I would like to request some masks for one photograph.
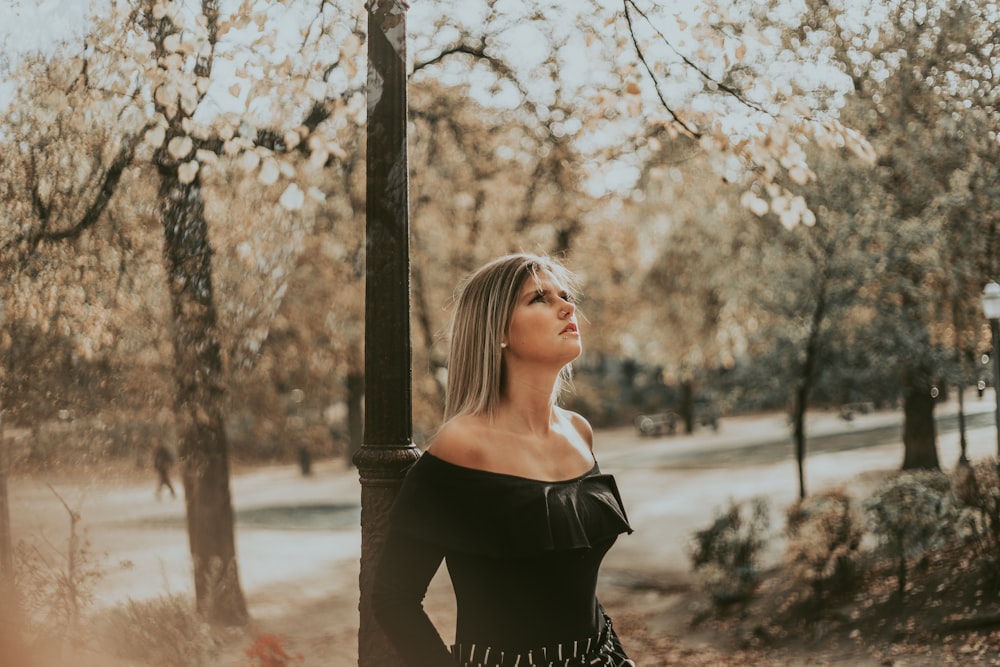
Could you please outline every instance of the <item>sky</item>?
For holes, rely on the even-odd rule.
[[[5,107],[14,93],[15,84],[3,75],[6,68],[28,53],[42,49],[47,45],[69,40],[82,35],[88,14],[88,3],[84,0],[0,0],[0,55],[0,98],[0,108]]]
[[[88,3],[84,0],[0,0],[0,43],[3,53],[16,56],[41,46],[41,40],[47,35],[52,42],[70,38],[81,33],[88,13]]]
[[[509,0],[496,6],[505,8],[498,23],[490,26],[495,46],[507,46],[502,57],[524,74],[523,79],[543,105],[550,101],[556,87],[546,75],[534,76],[548,54],[546,30],[553,31],[555,38],[568,40],[557,72],[563,92],[576,89],[592,100],[596,91],[618,87],[617,69],[623,65],[610,55],[588,45],[574,18],[588,6],[573,0]],[[27,52],[80,38],[87,24],[88,0],[0,0],[0,109],[6,107],[16,87],[3,72]],[[461,26],[474,35],[482,28],[488,10],[485,2],[473,0],[415,0],[406,14],[409,31],[408,51],[411,58],[429,57],[458,36],[454,26]],[[704,79],[688,67],[671,67],[668,85],[661,88],[672,108],[688,108],[694,111],[727,106],[719,120],[729,133],[752,132],[759,117],[733,101],[717,95],[703,95]],[[686,20],[699,20],[699,4],[684,0],[646,0],[656,13],[653,29],[636,19],[636,27],[645,35],[649,55],[665,64],[677,59],[655,34],[661,32],[688,56],[698,51],[685,32]],[[217,57],[212,87],[206,100],[199,106],[198,121],[210,123],[204,116],[230,112],[246,118],[249,82],[239,86],[236,72],[241,62]],[[750,58],[768,72],[757,79],[782,92],[791,80],[816,83],[838,74],[826,61],[793,59],[784,62],[768,51],[755,52],[751,42]],[[485,105],[514,107],[522,98],[511,85],[494,85],[496,78],[484,70],[470,80],[470,96]],[[772,21],[794,24],[802,10],[802,0],[789,0],[773,10]],[[292,29],[279,32],[293,40],[288,48],[296,49],[305,3],[301,3],[298,17],[291,2],[281,14],[282,20],[300,21]],[[558,8],[560,19],[541,25],[524,19],[533,7]],[[747,18],[748,4],[740,0],[729,0],[731,19],[738,22]],[[656,91],[647,79],[641,90],[648,109],[659,109]],[[612,0],[600,0],[609,17],[621,13],[621,4]],[[468,64],[456,60],[453,76],[469,81]],[[624,183],[635,180],[635,168],[624,168],[619,175]],[[611,133],[588,137],[589,142],[616,142]],[[621,27],[606,22],[602,37],[612,37]],[[249,109],[267,114],[267,100],[260,99]],[[749,90],[751,99],[767,99],[771,92]],[[613,177],[605,168],[598,179],[604,188]],[[732,52],[741,40],[729,40],[719,47]],[[720,57],[717,63],[707,63],[707,67],[722,66]],[[235,36],[231,33],[224,40],[230,43]],[[444,27],[434,25],[446,19]]]

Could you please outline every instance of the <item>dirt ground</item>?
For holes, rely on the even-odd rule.
[[[605,562],[599,595],[640,667],[679,665],[690,667],[882,667],[937,667],[943,665],[1000,665],[1000,610],[995,596],[973,589],[956,590],[950,562],[930,563],[902,605],[894,601],[888,575],[865,582],[864,596],[843,595],[822,611],[790,608],[781,572],[773,567],[753,602],[711,614],[693,579],[685,553],[691,531],[709,524],[715,509],[728,498],[744,498],[760,492],[771,497],[778,509],[796,495],[788,461],[767,462],[730,469],[659,470],[628,454],[634,446],[652,448],[624,430],[598,435],[608,446],[601,467],[617,476],[636,534],[622,537]],[[280,637],[289,651],[302,656],[302,666],[345,667],[357,664],[359,535],[359,485],[356,472],[337,461],[320,461],[310,477],[302,477],[294,465],[233,469],[233,498],[237,509],[240,573],[256,631]],[[122,466],[118,469],[15,477],[9,486],[15,540],[29,539],[61,553],[69,531],[68,507],[79,513],[78,527],[90,546],[90,559],[101,572],[94,579],[92,608],[96,615],[124,601],[172,593],[191,595],[190,569],[181,499],[154,497],[154,473]],[[810,461],[811,480],[816,490],[831,485],[867,487],[898,465],[899,448],[885,447],[867,451],[817,456]],[[454,625],[452,600],[443,570],[433,583],[426,602],[429,614],[447,638]],[[219,667],[256,666],[245,653],[253,638],[245,631],[224,636],[213,664]],[[43,667],[146,667],[114,659],[91,646],[84,654],[71,651]],[[990,454],[992,431],[970,434],[972,446]],[[942,436],[941,461],[955,460],[952,441]]]

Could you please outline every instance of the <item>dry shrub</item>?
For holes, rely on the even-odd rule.
[[[959,527],[960,535],[971,548],[978,570],[985,574],[990,584],[996,589],[1000,589],[1000,484],[996,460],[984,460],[971,465],[959,465],[953,474],[952,490],[963,512]]]
[[[715,604],[722,605],[743,601],[751,597],[758,584],[760,576],[760,557],[769,540],[770,515],[768,500],[763,497],[757,497],[745,502],[731,501],[726,509],[718,513],[712,525],[694,533],[690,553],[691,561],[701,586],[710,596]]]
[[[22,616],[22,631],[28,643],[57,641],[79,643],[84,639],[80,630],[82,619],[93,603],[94,589],[104,575],[103,555],[95,553],[82,525],[82,515],[78,508],[70,506],[55,489],[48,487],[63,505],[69,517],[68,536],[64,551],[46,541],[29,542],[22,539],[15,548],[13,587],[19,612]]]
[[[955,538],[956,526],[960,525],[961,509],[951,491],[951,481],[943,472],[928,471],[905,471],[884,481],[864,503],[873,535],[879,540],[880,551],[895,563],[897,582],[897,592],[901,597],[907,588],[908,563],[923,558],[930,553],[947,545]]]
[[[855,509],[849,496],[841,490],[832,490],[799,501],[789,508],[787,514],[786,535],[788,540],[786,554],[792,580],[808,585],[815,602],[822,603],[828,590],[845,590],[851,581],[855,568],[855,560],[863,535],[863,531]]]
[[[106,644],[114,655],[132,662],[153,667],[196,667],[213,664],[212,660],[218,652],[208,624],[201,620],[193,607],[179,594],[169,594],[146,600],[128,600],[108,612],[103,620],[103,634]]]

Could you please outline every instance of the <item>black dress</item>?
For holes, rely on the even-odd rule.
[[[513,665],[517,657],[583,643],[610,640],[614,633],[596,598],[598,571],[603,558],[619,534],[631,531],[614,478],[601,473],[596,463],[585,475],[563,481],[549,482],[458,466],[426,453],[409,470],[390,515],[390,525],[376,577],[372,601],[377,618],[406,665],[414,667],[453,667],[461,663]],[[423,597],[442,560],[446,561],[457,602],[456,643],[450,652],[422,608]],[[520,667],[542,661],[541,657],[520,661]],[[553,664],[589,664],[584,662],[557,662]],[[584,656],[588,647],[574,649]],[[492,658],[483,655],[488,647]]]

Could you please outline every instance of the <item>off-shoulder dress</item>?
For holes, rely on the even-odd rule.
[[[596,462],[586,474],[562,481],[543,481],[460,466],[425,452],[409,470],[390,514],[390,525],[376,573],[373,597],[375,616],[408,667],[453,667],[457,664],[495,667],[586,664],[603,665],[629,664],[596,594],[599,569],[604,556],[621,533],[632,533],[614,477],[601,472]],[[449,650],[422,607],[423,596],[443,559],[446,563],[457,602],[455,642]]]

